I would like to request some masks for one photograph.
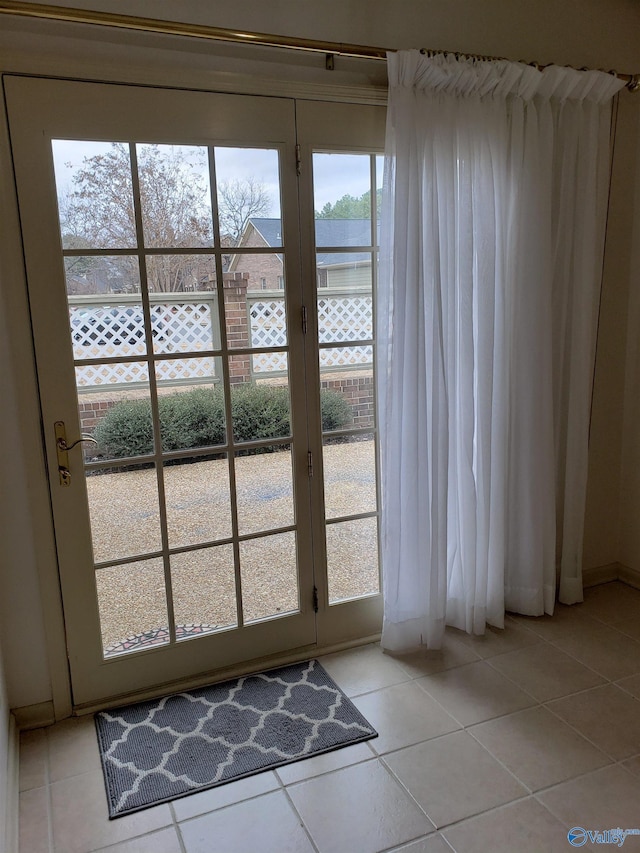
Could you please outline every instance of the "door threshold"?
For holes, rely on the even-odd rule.
[[[83,716],[114,707],[157,698],[166,695],[199,688],[230,679],[302,661],[307,659],[374,643],[380,641],[381,633],[323,646],[311,645],[298,648],[285,653],[258,658],[203,674],[199,676],[167,682],[150,689],[119,695],[98,702],[73,706],[72,716]]]

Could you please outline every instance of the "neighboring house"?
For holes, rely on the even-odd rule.
[[[358,285],[371,286],[371,255],[368,251],[352,252],[338,251],[352,247],[356,248],[369,245],[371,241],[371,222],[367,219],[319,219],[315,221],[318,287],[352,287]],[[284,288],[284,274],[282,253],[261,254],[233,254],[229,266],[229,272],[249,273],[248,291],[263,290],[276,290]],[[249,219],[237,249],[273,248],[277,249],[282,247],[281,219],[256,217]],[[322,252],[323,248],[336,251]]]
[[[249,273],[248,291],[284,289],[284,275],[282,254],[233,254],[229,264],[229,272],[236,272]],[[248,249],[272,247],[277,248],[282,246],[281,227],[281,220],[273,218],[251,218],[248,222],[238,244],[239,249]]]

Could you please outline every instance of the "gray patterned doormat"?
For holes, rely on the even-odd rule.
[[[312,660],[194,690],[97,713],[95,719],[107,794],[110,819],[308,757],[376,737],[375,731],[316,660]]]

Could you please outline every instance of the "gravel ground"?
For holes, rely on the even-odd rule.
[[[162,549],[155,471],[145,469],[87,478],[95,559],[99,562],[138,556]],[[169,544],[171,548],[224,539],[231,535],[228,461],[211,460],[164,468]],[[97,581],[104,647],[167,624],[163,560],[151,558],[97,571]],[[221,545],[175,555],[171,559],[171,577],[176,624],[205,624],[222,627],[236,624],[235,580],[232,545]],[[250,621],[297,609],[295,536],[291,531],[240,543],[244,621]],[[235,464],[240,534],[261,532],[294,524],[290,451],[276,453],[237,458]],[[330,600],[338,600],[376,591],[378,574],[375,518],[331,524],[326,527]],[[328,519],[375,510],[374,443],[369,440],[324,447],[325,497]]]

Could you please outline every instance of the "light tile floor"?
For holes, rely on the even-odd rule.
[[[275,853],[404,851],[408,853],[548,853],[571,850],[566,831],[577,825],[589,830],[640,829],[640,592],[618,582],[586,590],[584,604],[559,608],[553,618],[508,617],[504,631],[491,630],[479,639],[448,629],[443,650],[391,657],[372,645],[323,657],[320,661],[380,733],[377,739],[268,772],[109,822],[92,718],[69,719],[48,729],[24,732],[21,741],[21,853]],[[628,837],[623,849],[640,851],[640,837]],[[582,849],[608,849],[588,842]]]

